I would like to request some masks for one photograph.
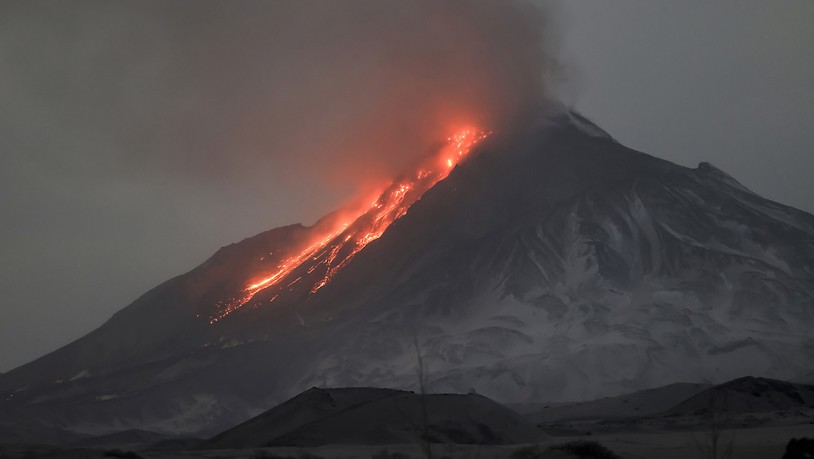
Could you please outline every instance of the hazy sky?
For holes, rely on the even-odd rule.
[[[83,335],[150,288],[201,263],[218,248],[270,228],[295,222],[310,223],[375,178],[385,176],[410,159],[410,150],[435,136],[434,126],[465,111],[478,113],[544,88],[526,67],[539,66],[552,90],[627,145],[683,165],[711,161],[763,196],[814,212],[814,52],[814,1],[582,1],[546,4],[539,13],[498,2],[430,2],[423,4],[363,1],[175,3],[159,2],[0,2],[0,293],[0,371],[5,371]]]

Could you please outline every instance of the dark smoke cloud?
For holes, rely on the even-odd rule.
[[[165,278],[190,268],[220,246],[272,227],[299,221],[309,223],[363,188],[397,172],[462,122],[490,127],[546,97],[545,75],[557,70],[550,48],[553,39],[547,11],[518,1],[297,1],[5,2],[0,7],[0,145],[5,164],[0,170],[1,213],[12,223],[2,228],[2,312],[0,349],[24,349],[0,353],[0,368],[23,362],[89,330],[140,293]]]
[[[426,145],[446,136],[449,126],[462,122],[491,124],[524,105],[540,99],[543,91],[544,46],[544,16],[539,10],[518,2],[470,1],[437,2],[321,1],[281,3],[262,2],[225,15],[221,3],[195,8],[174,4],[161,14],[167,22],[183,25],[179,30],[168,26],[170,42],[177,45],[170,57],[177,96],[191,104],[176,123],[183,134],[181,143],[166,153],[186,164],[193,160],[201,175],[221,175],[226,168],[244,177],[245,168],[280,169],[301,180],[318,177],[328,187],[345,186],[400,171],[405,162],[424,152]],[[189,149],[188,141],[200,142]]]
[[[286,170],[285,176],[308,177],[319,169],[329,181],[337,168],[344,172],[342,182],[360,180],[359,168],[399,170],[405,158],[417,154],[415,146],[444,137],[450,124],[463,121],[490,124],[521,106],[540,99],[543,89],[545,15],[537,8],[518,2],[472,1],[381,2],[352,0],[348,1],[244,2],[228,4],[220,2],[51,3],[14,11],[5,21],[24,29],[7,65],[24,69],[16,74],[40,100],[32,101],[29,94],[20,94],[18,103],[40,102],[64,131],[98,137],[118,147],[105,155],[119,157],[114,165],[134,169],[161,167],[194,179],[245,176],[246,170]]]

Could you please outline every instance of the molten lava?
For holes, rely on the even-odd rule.
[[[273,295],[269,301],[273,302],[283,290],[292,290],[294,285],[302,281],[311,282],[310,293],[314,293],[329,283],[336,274],[370,243],[381,237],[391,224],[406,214],[410,206],[423,196],[426,191],[448,176],[451,171],[470,151],[477,144],[489,134],[467,127],[447,139],[447,143],[435,158],[425,162],[412,174],[396,180],[367,208],[359,212],[351,222],[341,222],[311,242],[305,247],[288,256],[271,272],[260,279],[248,283],[239,296],[223,300],[217,304],[217,310],[210,318],[210,323],[214,323],[247,304],[258,293],[265,290],[274,291]]]

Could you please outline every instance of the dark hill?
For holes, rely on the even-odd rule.
[[[669,409],[712,386],[708,384],[676,383],[660,387],[617,396],[582,402],[554,404],[543,406],[534,405],[516,408],[522,415],[536,424],[570,421],[607,420],[646,416],[658,414]]]
[[[814,386],[798,384],[766,378],[742,377],[703,391],[683,402],[668,410],[664,414],[670,416],[680,416],[699,415],[711,413],[756,413],[803,408],[814,409]]]
[[[228,449],[270,446],[316,446],[330,444],[394,444],[419,442],[425,429],[423,409],[426,405],[426,430],[431,441],[441,443],[482,444],[508,444],[531,443],[544,440],[547,436],[533,425],[509,409],[485,397],[477,395],[433,394],[422,396],[416,393],[386,389],[359,388],[325,389],[313,388],[256,417],[209,440],[203,445],[203,449]]]

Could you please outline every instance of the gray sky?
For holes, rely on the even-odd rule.
[[[233,2],[194,4],[183,2],[0,2],[0,215],[4,215],[0,232],[0,371],[5,371],[82,336],[151,287],[200,263],[218,248],[267,229],[295,222],[309,222],[402,166],[464,112],[489,123],[488,113],[503,113],[543,87],[537,73],[546,75],[549,88],[627,145],[686,166],[709,160],[766,197],[813,212],[814,129],[814,1],[572,1],[547,6],[539,13],[497,2],[358,2]]]

